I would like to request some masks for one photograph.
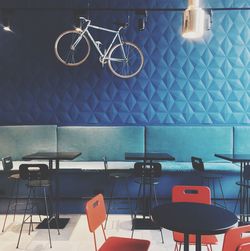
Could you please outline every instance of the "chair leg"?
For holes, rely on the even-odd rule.
[[[12,202],[13,192],[14,194],[15,183],[13,183],[11,189],[11,195],[9,196],[11,196],[8,202],[8,204],[6,212],[3,226],[2,231],[3,233],[5,228],[6,223],[10,208],[10,206]]]
[[[131,200],[128,186],[128,180],[126,177],[125,183],[127,184],[125,184],[127,192],[127,196],[128,202],[130,209],[131,220],[133,220],[133,213]]]
[[[233,212],[236,213],[236,211],[240,198],[240,190],[239,190],[236,202]]]
[[[21,237],[24,224],[26,220],[25,217],[26,219],[27,208],[28,210],[28,205],[30,204],[31,190],[30,188],[29,190],[28,198],[27,200],[25,209],[23,219],[21,226],[21,228],[19,234],[18,240],[16,248],[20,247],[19,246],[20,241]]]
[[[44,186],[43,190],[44,194],[44,200],[46,212],[46,216],[48,229],[49,240],[50,244],[50,248],[52,248],[51,236],[50,231],[50,225],[49,214],[47,200],[46,189]]]
[[[153,183],[153,186],[154,197],[155,201],[157,207],[159,203],[158,202],[156,191],[156,187]]]
[[[58,234],[59,236],[60,234],[58,220],[58,218],[54,215],[54,211],[53,198],[53,188],[52,190],[50,185],[50,192],[48,197],[50,204],[51,212],[49,212],[49,216],[50,218],[54,218],[55,220],[56,225]]]
[[[164,240],[162,230],[162,228],[160,228],[161,237],[162,241],[162,244],[164,244]]]
[[[136,218],[137,214],[137,212],[139,201],[140,195],[141,193],[142,183],[140,183],[138,192],[136,200],[135,210],[134,213],[134,217],[132,218]]]
[[[16,181],[15,182],[16,191],[15,194],[15,201],[14,214],[13,221],[15,221],[16,213],[17,205],[18,201],[19,189],[19,180],[18,180]]]
[[[106,229],[106,227],[108,219],[111,206],[113,198],[113,194],[116,183],[116,182],[115,178],[114,181],[112,185],[111,193],[110,198],[108,205],[107,215],[104,226],[104,229]]]
[[[176,241],[174,251],[179,251],[177,242]]]
[[[215,184],[215,180],[216,179],[212,178],[212,186],[214,201],[214,205],[216,205],[217,204],[216,199],[216,193]]]
[[[177,251],[181,251],[182,243],[179,243],[179,250]]]
[[[227,209],[226,202],[224,194],[223,189],[221,182],[221,178],[218,178],[218,180],[221,192],[223,201],[224,203],[224,208]]]

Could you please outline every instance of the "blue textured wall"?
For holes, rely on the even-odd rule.
[[[131,19],[130,26],[125,36],[127,40],[132,40],[142,48],[145,58],[145,64],[141,73],[132,79],[124,80],[114,77],[107,67],[102,68],[97,59],[97,54],[93,51],[87,62],[76,68],[69,68],[59,63],[55,57],[53,50],[54,42],[59,33],[72,27],[73,14],[69,11],[39,10],[33,11],[17,10],[13,13],[14,33],[0,32],[0,124],[58,124],[62,125],[91,124],[194,124],[241,124],[250,122],[250,11],[214,11],[212,30],[206,33],[201,41],[191,42],[183,39],[180,34],[182,15],[181,11],[169,12],[149,12],[148,20],[145,31],[139,33],[136,29],[136,16],[130,12]],[[94,23],[112,27],[112,22],[118,18],[124,20],[128,17],[126,12],[90,12]],[[206,7],[233,7],[246,6],[248,1],[211,1],[205,4]],[[175,6],[177,1],[165,1],[165,7],[176,7],[185,8],[187,1],[179,1],[179,6]],[[97,34],[97,39],[106,41],[107,37],[103,34]],[[163,1],[156,1],[156,7],[160,7]],[[151,8],[153,1],[146,2]]]

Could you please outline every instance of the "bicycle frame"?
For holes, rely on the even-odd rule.
[[[86,23],[87,21],[87,25],[84,30],[81,30],[81,36],[79,36],[79,37],[72,46],[72,48],[75,48],[82,38],[82,36],[86,33],[94,45],[98,52],[101,57],[102,60],[122,61],[126,60],[126,57],[125,52],[123,46],[122,40],[120,34],[120,30],[124,28],[122,27],[121,27],[117,30],[113,30],[105,28],[99,26],[91,25],[91,21],[87,19],[83,18],[80,19],[83,19]],[[88,29],[90,28],[100,30],[115,34],[107,50],[106,48],[103,53],[101,50],[91,34],[89,30]],[[110,58],[107,56],[109,53],[112,47],[117,39],[118,39],[119,43],[121,46],[123,55],[123,59],[114,58]],[[82,22],[81,25],[82,27]]]

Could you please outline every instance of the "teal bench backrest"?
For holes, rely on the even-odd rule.
[[[101,161],[103,156],[106,155],[108,160],[117,161],[124,160],[124,156],[125,152],[144,152],[144,127],[140,126],[109,126],[66,126],[64,127],[58,127],[58,151],[78,151],[82,153],[76,160],[79,161]]]
[[[0,126],[0,156],[1,158],[9,155],[12,156],[13,160],[21,160],[24,155],[30,154],[39,151],[57,151],[57,135],[56,126],[52,125],[25,125],[23,126]]]
[[[234,153],[239,154],[250,154],[250,126],[235,126],[234,129]]]
[[[147,126],[146,129],[146,151],[149,152],[167,152],[175,157],[177,161],[190,161],[190,156],[197,156],[203,158],[204,161],[222,161],[214,156],[215,153],[233,153],[233,127],[228,126]]]

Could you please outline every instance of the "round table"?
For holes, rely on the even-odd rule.
[[[201,235],[207,235],[220,234],[224,233],[229,229],[237,225],[238,219],[236,215],[229,211],[223,208],[212,205],[203,204],[195,203],[179,203],[170,203],[159,206],[153,209],[152,213],[152,217],[155,222],[160,226],[167,229],[174,231],[180,232],[184,234],[184,251],[189,251],[189,234],[196,234],[196,251],[201,251]]]

